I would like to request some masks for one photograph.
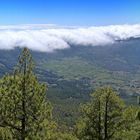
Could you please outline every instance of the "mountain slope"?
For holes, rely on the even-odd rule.
[[[31,52],[36,63],[36,67],[35,71],[40,81],[47,82],[48,86],[48,96],[52,102],[54,106],[55,115],[60,122],[63,117],[64,122],[70,123],[73,122],[78,114],[77,111],[78,105],[82,102],[86,102],[89,98],[89,94],[96,88],[107,85],[112,86],[127,103],[132,104],[136,104],[136,98],[140,91],[140,60],[140,40],[138,37],[137,39],[131,38],[131,39],[123,41],[120,40],[113,44],[102,46],[73,46],[72,44],[70,49],[60,50],[50,53],[44,53],[32,51]],[[13,50],[0,50],[0,76],[8,72],[12,71],[17,62],[18,57],[22,49],[17,48]]]

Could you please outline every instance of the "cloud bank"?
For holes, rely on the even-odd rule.
[[[125,40],[130,38],[133,37],[135,38],[140,37],[140,24],[132,25],[121,25],[101,26],[99,27],[95,26],[91,27],[60,27],[55,25],[51,25],[51,24],[47,25],[41,24],[43,25],[25,25],[5,26],[0,26],[0,49],[13,49],[16,47],[27,47],[32,50],[44,52],[51,52],[55,50],[71,48],[71,45],[79,45],[86,46],[90,45],[91,46],[104,45],[113,43],[118,40]]]

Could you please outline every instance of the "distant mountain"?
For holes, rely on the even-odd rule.
[[[31,52],[36,63],[36,67],[35,72],[41,81],[47,82],[49,88],[48,92],[48,96],[55,106],[55,110],[60,118],[63,116],[67,122],[75,116],[77,115],[76,106],[82,102],[84,102],[89,99],[89,95],[96,87],[108,85],[112,86],[127,103],[131,104],[136,104],[136,96],[140,94],[140,38],[131,38],[125,41],[119,40],[112,44],[103,46],[77,46],[71,45],[71,48],[62,50],[58,50],[54,52],[50,53],[46,53],[31,51]],[[21,52],[21,49],[17,47],[16,49],[12,50],[0,50],[0,76],[12,71],[17,62],[18,57]],[[68,105],[71,104],[71,107]]]

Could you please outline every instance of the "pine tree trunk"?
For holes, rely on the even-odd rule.
[[[25,59],[24,66],[24,75],[23,79],[24,77],[23,81],[23,85],[22,89],[23,87],[22,96],[23,96],[22,101],[22,112],[23,110],[22,119],[22,124],[21,128],[22,126],[21,136],[21,140],[25,140],[26,134],[26,113],[25,102],[26,88],[26,68],[27,66],[26,61]]]
[[[25,115],[23,114],[22,118],[23,116],[22,121],[22,127],[21,125],[22,129],[21,136],[21,140],[25,140],[25,132],[26,134],[25,129]],[[25,102],[23,101],[22,105],[23,113],[25,113]]]
[[[104,124],[104,136],[105,134],[104,140],[107,140],[108,138],[107,126],[108,128],[107,123],[108,109],[108,99],[106,97],[106,99],[105,103],[106,101],[105,106],[105,111]]]
[[[101,140],[101,110],[100,99],[99,101],[99,121],[98,130],[99,134],[97,135],[99,135],[98,140]]]

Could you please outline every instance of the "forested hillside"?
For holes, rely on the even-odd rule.
[[[65,123],[72,125],[78,116],[77,110],[80,103],[88,101],[90,97],[90,93],[100,86],[104,86],[109,85],[116,91],[117,91],[120,97],[123,98],[126,104],[137,104],[136,99],[139,94],[140,86],[139,87],[140,79],[140,55],[139,57],[140,49],[140,39],[129,38],[129,40],[121,41],[121,40],[109,45],[103,46],[77,46],[71,45],[72,47],[68,49],[62,50],[58,50],[49,53],[30,51],[34,59],[36,66],[34,70],[36,74],[40,81],[47,83],[48,87],[48,92],[47,97],[51,100],[54,107],[54,112],[56,115],[58,122]],[[17,63],[19,54],[21,53],[22,49],[18,48],[11,50],[0,50],[0,76],[2,77],[4,74],[12,72],[13,68]]]
[[[0,139],[3,140],[68,140],[121,140],[140,140],[140,110],[139,106],[127,106],[121,98],[120,98],[118,93],[114,91],[111,87],[107,86],[96,89],[91,95],[90,100],[85,103],[79,102],[81,105],[75,103],[73,99],[74,97],[69,98],[74,104],[70,106],[69,102],[62,104],[65,97],[61,97],[63,94],[58,98],[62,99],[62,102],[56,102],[54,101],[56,106],[48,100],[47,94],[49,93],[47,90],[47,82],[39,82],[34,70],[35,64],[29,51],[26,47],[23,51],[19,57],[17,65],[14,68],[9,74],[5,74],[0,80]],[[61,114],[62,110],[58,111],[65,106],[64,110],[67,109],[71,112],[78,111],[77,117],[72,114]],[[70,122],[71,117],[73,120],[73,124],[63,124],[66,122]],[[69,118],[70,121],[63,119],[63,115]],[[140,97],[138,96],[137,104],[140,105]],[[77,105],[77,109],[73,110],[74,106]],[[55,110],[53,111],[53,105]],[[57,99],[58,97],[53,97],[55,98]],[[59,121],[59,117],[61,118]],[[76,117],[76,119],[73,118]]]

